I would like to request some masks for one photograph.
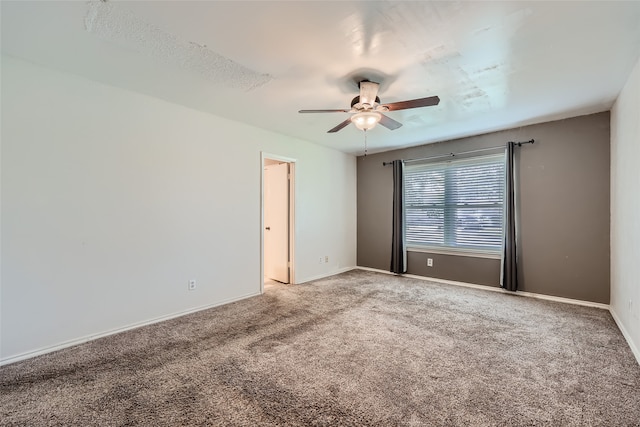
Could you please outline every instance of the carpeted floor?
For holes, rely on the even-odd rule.
[[[83,345],[0,368],[0,426],[115,426],[132,425],[155,426],[313,426],[358,425],[395,426],[640,426],[640,368],[608,311],[433,283],[358,270],[297,286],[270,284],[264,295],[87,343]]]

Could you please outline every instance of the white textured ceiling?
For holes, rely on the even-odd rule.
[[[297,114],[299,109],[346,109],[358,91],[356,81],[365,78],[380,83],[380,99],[386,103],[438,95],[441,99],[439,106],[386,113],[405,125],[394,132],[379,126],[367,133],[370,153],[606,110],[610,108],[640,55],[640,1],[535,2],[333,1],[199,1],[20,2],[1,1],[2,52],[99,81],[348,152],[362,154],[364,135],[352,125],[333,135],[325,132],[348,117],[347,113]]]

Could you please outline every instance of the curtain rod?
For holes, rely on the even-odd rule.
[[[433,156],[421,158],[404,160],[402,161],[406,163],[411,162],[420,161],[439,158],[450,157],[454,157],[458,155],[480,152],[484,151],[493,150],[500,148],[506,148],[502,144],[501,146],[497,146],[480,149],[467,151],[456,153],[450,153],[442,155]],[[515,142],[511,141],[508,143],[512,143],[520,147],[524,144],[532,144],[535,142],[533,138],[531,140],[520,142]],[[392,165],[394,162],[383,162],[383,166]]]

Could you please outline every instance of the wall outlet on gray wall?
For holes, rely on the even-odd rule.
[[[433,267],[433,259],[431,258],[427,258],[427,266],[429,267]]]
[[[195,279],[191,279],[190,281],[189,279],[188,288],[190,290],[195,290],[196,288],[196,281]]]

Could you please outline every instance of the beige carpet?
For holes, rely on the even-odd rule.
[[[297,286],[271,284],[265,295],[106,338],[1,368],[0,426],[119,426],[130,425],[153,426],[312,426],[361,425],[394,426],[640,426],[640,368],[607,311],[361,271],[355,271]]]

